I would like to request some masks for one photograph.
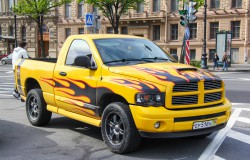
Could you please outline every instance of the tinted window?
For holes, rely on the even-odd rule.
[[[92,54],[88,45],[87,42],[86,42],[82,40],[74,40],[71,45],[68,52],[66,61],[66,65],[74,65],[74,61],[77,56],[88,56],[86,55],[90,56],[91,59],[92,55]]]

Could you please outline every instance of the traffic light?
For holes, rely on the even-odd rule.
[[[186,27],[187,23],[187,19],[186,14],[187,14],[187,10],[179,10],[180,18],[180,24],[184,27]]]
[[[196,12],[197,14],[197,10],[195,8],[197,7],[195,7],[197,3],[197,2],[190,1],[188,5],[188,9],[187,18],[189,21],[190,22],[194,22],[197,18],[195,14]]]

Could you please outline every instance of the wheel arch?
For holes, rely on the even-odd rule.
[[[25,83],[25,87],[26,95],[28,94],[30,90],[38,88],[41,89],[41,87],[39,83],[36,79],[32,78],[27,78]]]
[[[101,97],[99,105],[100,105],[100,115],[102,115],[104,110],[110,103],[117,102],[121,102],[127,105],[129,104],[126,99],[122,96],[118,94],[112,93],[107,93],[103,95],[101,96],[103,97]]]

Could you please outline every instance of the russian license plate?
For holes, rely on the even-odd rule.
[[[216,119],[212,120],[198,122],[194,122],[193,125],[193,130],[207,128],[212,127],[216,125]]]

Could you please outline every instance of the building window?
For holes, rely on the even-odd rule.
[[[171,0],[171,11],[174,12],[178,11],[179,7],[179,1],[177,0]]]
[[[232,37],[233,39],[237,39],[240,38],[240,21],[235,21],[231,22],[231,27]]]
[[[21,31],[21,37],[22,41],[26,41],[26,30],[25,26],[22,26]]]
[[[71,34],[71,28],[66,28],[65,31],[65,39],[67,39]]]
[[[159,12],[160,10],[160,0],[153,0],[153,12]]]
[[[178,40],[178,24],[172,24],[170,25],[171,31],[171,40]]]
[[[2,12],[2,1],[0,0],[0,12]]]
[[[156,25],[154,26],[153,27],[153,40],[155,41],[156,40],[160,40],[160,25]]]
[[[14,30],[13,26],[10,26],[9,29],[9,36],[14,36]]]
[[[220,7],[220,0],[211,0],[211,4],[210,8],[213,9],[219,9]]]
[[[121,27],[121,34],[128,34],[128,28],[126,27]]]
[[[84,28],[79,28],[78,31],[79,34],[84,34]]]
[[[241,8],[242,6],[242,0],[232,0],[232,8]]]
[[[107,34],[113,34],[113,28],[111,27],[107,27]]]
[[[142,2],[139,3],[138,1],[137,6],[137,13],[143,13],[144,11],[144,3]]]
[[[197,23],[191,23],[190,26],[190,39],[194,39],[197,38]]]
[[[170,53],[171,55],[176,54],[177,56],[177,49],[170,49]]]
[[[12,8],[14,4],[14,0],[9,0],[8,6],[10,10]]]
[[[210,25],[210,39],[215,39],[216,38],[216,34],[219,30],[219,22],[211,22]]]
[[[78,18],[80,18],[84,17],[84,4],[85,3],[81,2],[79,3],[78,4]]]
[[[68,4],[65,4],[65,18],[71,18],[71,14],[72,10],[71,12],[71,7],[70,3],[66,3]]]
[[[196,58],[196,49],[190,49],[190,60],[195,60]]]

